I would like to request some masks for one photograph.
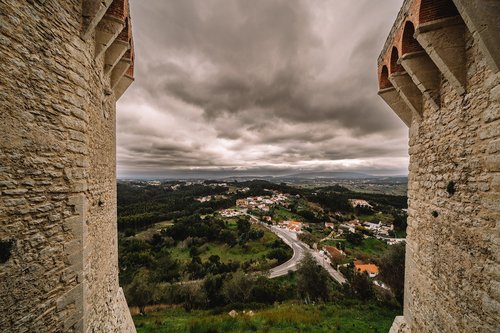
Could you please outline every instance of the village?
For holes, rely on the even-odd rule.
[[[349,269],[358,273],[366,273],[374,285],[384,289],[390,288],[377,278],[380,269],[370,258],[364,255],[362,259],[354,257],[346,252],[346,245],[349,235],[362,235],[362,240],[377,240],[389,246],[406,241],[405,239],[392,237],[394,228],[393,224],[384,223],[380,221],[362,221],[357,218],[336,220],[334,217],[321,223],[313,223],[302,217],[293,213],[287,214],[289,218],[284,218],[283,214],[276,214],[276,210],[289,212],[293,202],[298,200],[300,196],[268,190],[271,194],[237,199],[234,207],[220,210],[218,214],[225,218],[235,218],[243,216],[248,216],[251,223],[264,225],[281,237],[295,250],[294,243],[308,249],[317,259],[318,263],[330,272],[333,278],[342,283],[346,281],[341,272]],[[353,209],[373,212],[374,217],[378,215],[373,206],[366,200],[352,198],[349,202]],[[326,235],[312,244],[305,241],[309,235],[317,235],[319,230]],[[285,273],[279,266],[276,270],[276,276]],[[282,265],[292,269],[297,269],[289,262]],[[340,217],[338,211],[336,216]],[[201,201],[201,198],[195,199]]]

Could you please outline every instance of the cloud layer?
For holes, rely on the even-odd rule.
[[[254,0],[131,0],[136,56],[136,81],[119,102],[117,122],[118,136],[118,176],[125,177],[145,175],[160,176],[184,170],[253,170],[257,171],[340,170],[382,171],[404,173],[407,167],[407,129],[377,96],[376,58],[400,6],[400,0],[373,1],[369,0]]]

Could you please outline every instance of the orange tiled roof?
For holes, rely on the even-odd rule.
[[[361,272],[365,272],[365,271],[372,274],[378,274],[379,272],[379,267],[374,264],[365,264],[360,261],[356,261],[354,262],[355,268],[356,270]]]
[[[343,255],[342,252],[335,247],[331,246],[325,246],[324,248],[330,255],[334,256]]]

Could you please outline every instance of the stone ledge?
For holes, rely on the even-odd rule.
[[[407,326],[404,316],[398,316],[396,317],[395,317],[394,321],[389,331],[389,333],[410,333],[410,332]]]

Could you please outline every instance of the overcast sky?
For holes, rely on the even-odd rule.
[[[294,173],[304,170],[339,171],[362,171],[374,173],[407,174],[407,128],[377,95],[376,60],[401,5],[400,0],[130,0],[136,58],[135,63],[135,81],[117,104],[117,149],[119,177],[152,176],[168,176],[183,171],[197,172],[238,170],[259,173]]]

